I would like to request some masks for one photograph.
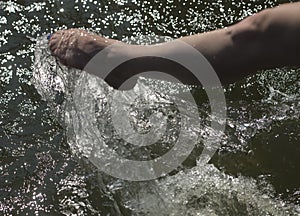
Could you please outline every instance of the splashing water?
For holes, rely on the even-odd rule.
[[[96,184],[103,184],[113,196],[116,214],[125,214],[121,207],[125,208],[133,215],[240,215],[244,214],[255,215],[293,215],[300,211],[297,207],[274,198],[271,186],[268,184],[262,189],[256,180],[242,176],[234,177],[224,173],[211,164],[202,165],[196,158],[195,165],[190,164],[179,167],[177,171],[160,179],[147,182],[130,182],[113,178],[101,172],[98,173]],[[134,148],[125,144],[115,131],[112,125],[108,107],[109,95],[115,91],[99,78],[88,75],[83,72],[61,66],[50,56],[45,40],[39,39],[36,50],[34,73],[34,83],[42,97],[49,102],[57,116],[65,127],[69,145],[75,155],[83,159],[90,169],[95,169],[93,165],[89,164],[88,157],[92,150],[91,143],[101,135],[108,146],[123,156],[135,159],[144,160],[158,156],[171,148],[166,144],[176,138],[176,130],[181,119],[176,116],[176,112],[171,109],[167,115],[172,116],[171,129],[163,140],[153,148]],[[161,94],[149,90],[149,85],[155,83],[157,88],[165,88],[164,81],[157,81],[140,78],[132,93],[124,92],[119,92],[119,103],[131,104],[130,94],[138,94],[144,99],[136,101],[133,107],[141,107],[146,99],[151,105],[170,106],[171,102]],[[264,123],[263,119],[250,120],[254,131],[250,132],[245,129],[247,124],[238,119],[234,120],[230,119],[228,125],[236,128],[239,138],[242,144],[255,135],[260,129],[264,130],[270,126],[270,121],[281,120],[281,112],[286,111],[286,107]],[[95,112],[96,120],[89,124],[81,125],[80,112],[89,108],[89,104],[81,103],[79,107],[74,105],[74,97],[80,96],[72,93],[77,82],[81,83],[79,91],[83,98],[93,94],[97,100],[96,108],[91,109]],[[133,110],[131,113],[134,124],[138,125],[139,129],[147,132],[149,126],[143,119],[150,115]],[[208,119],[203,117],[200,128],[192,128],[189,133],[197,133],[204,138],[209,132],[209,128],[204,126]],[[172,91],[176,97],[178,93],[189,89],[174,84]],[[101,131],[95,136],[86,136],[84,131]],[[270,101],[277,92],[272,90],[268,101]],[[203,146],[200,141],[196,148],[200,152]],[[200,111],[207,114],[208,109],[199,107]],[[86,91],[86,85],[93,89],[93,93]],[[296,111],[290,118],[295,118],[300,114]],[[227,142],[231,138],[223,137],[223,142]],[[165,126],[161,126],[161,130],[165,130]],[[231,110],[232,113],[240,111]],[[216,133],[216,139],[220,136]],[[230,148],[236,148],[233,144]],[[111,109],[118,109],[117,106]],[[242,118],[244,122],[247,118]]]
[[[300,69],[284,68],[265,71],[226,88],[226,95],[228,106],[228,121],[221,147],[212,159],[211,164],[201,167],[197,162],[203,146],[200,140],[188,159],[170,175],[155,181],[143,182],[127,182],[110,177],[101,172],[83,156],[84,147],[76,142],[76,129],[71,127],[77,118],[77,114],[72,105],[72,95],[75,81],[82,74],[78,71],[71,70],[57,64],[49,54],[46,43],[36,37],[67,28],[83,28],[119,40],[133,36],[146,35],[161,35],[173,38],[221,28],[238,21],[265,8],[273,7],[289,0],[213,1],[201,1],[193,0],[167,1],[85,0],[77,1],[57,0],[38,1],[12,0],[0,1],[0,184],[0,212],[4,215],[166,215],[299,215],[300,193],[299,156],[300,152],[299,139],[300,126],[299,121],[299,91]],[[164,137],[164,142],[152,147],[134,149],[115,136],[110,125],[106,125],[108,130],[101,132],[111,148],[130,159],[148,160],[161,155],[168,151],[172,146],[167,144],[175,140],[179,119],[175,107],[168,123],[173,126],[168,135]],[[168,98],[157,93],[160,89],[169,90],[169,94],[176,96],[182,90],[178,85],[140,78],[136,93],[141,93],[141,98],[152,96],[153,107],[159,110],[166,105],[170,106]],[[205,92],[194,88],[193,92],[199,107],[201,127],[196,127],[193,132],[204,138],[211,132],[205,121],[210,119]],[[148,132],[151,125],[148,120],[152,112],[142,112],[131,110],[132,124],[141,132]],[[102,81],[98,79],[99,87],[105,97],[114,91]],[[103,119],[100,114],[97,118],[97,126],[106,123],[108,119]],[[157,88],[151,94],[144,92],[149,86]],[[34,57],[35,50],[37,58],[41,60],[40,65],[31,66],[37,61]],[[145,103],[141,100],[134,105],[142,108]],[[106,114],[105,110],[99,108],[96,113]],[[35,82],[32,86],[33,69]]]

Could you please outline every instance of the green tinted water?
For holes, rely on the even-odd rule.
[[[36,39],[60,28],[81,27],[117,39],[144,34],[177,37],[219,28],[235,22],[264,8],[274,6],[284,1],[145,1],[34,1],[0,1],[0,94],[0,208],[1,214],[8,215],[24,214],[53,215],[68,214],[109,215],[242,215],[246,214],[253,215],[298,215],[300,190],[299,157],[300,150],[299,143],[299,69],[286,68],[266,71],[227,88],[226,95],[228,106],[228,121],[222,147],[212,160],[212,165],[200,169],[195,163],[198,155],[197,148],[183,167],[184,173],[179,173],[156,182],[134,183],[113,179],[100,172],[86,160],[81,160],[72,150],[72,143],[63,126],[57,119],[50,105],[54,103],[43,101],[31,81],[33,68]],[[199,101],[203,100],[203,91],[194,92]],[[200,108],[204,113],[208,113],[205,103]],[[62,97],[58,96],[54,104],[60,104]],[[50,59],[45,53],[40,59]],[[44,87],[51,89],[50,83]]]

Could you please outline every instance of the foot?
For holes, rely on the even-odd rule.
[[[62,64],[79,69],[83,69],[93,56],[103,49],[107,46],[115,42],[114,40],[104,38],[100,36],[86,32],[86,31],[78,29],[71,29],[67,30],[60,30],[53,34],[49,41],[49,45],[52,55],[58,58]]]

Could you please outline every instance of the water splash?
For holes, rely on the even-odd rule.
[[[267,215],[291,215],[299,213],[299,207],[284,202],[274,197],[272,187],[268,184],[262,189],[256,180],[242,176],[234,177],[224,173],[211,164],[203,166],[196,158],[196,165],[179,167],[175,173],[155,181],[143,182],[128,182],[113,178],[99,172],[93,185],[99,184],[106,188],[108,194],[112,195],[114,211],[127,215],[129,210],[131,215],[233,215],[238,214]],[[66,133],[70,147],[75,155],[82,157],[84,162],[89,169],[95,169],[86,159],[91,150],[89,144],[94,141],[83,135],[78,127],[80,119],[73,118],[79,114],[72,101],[72,93],[75,81],[81,78],[80,71],[66,69],[56,64],[55,59],[49,56],[45,41],[41,40],[37,47],[36,54],[36,61],[34,75],[34,82],[40,94],[52,105],[53,109],[66,127]],[[112,127],[109,123],[110,118],[106,106],[108,101],[107,96],[113,91],[105,82],[98,79],[97,84],[93,86],[98,97],[98,103],[96,109],[97,125],[83,125],[91,130],[95,127],[100,130],[107,144],[121,155],[137,159],[147,159],[161,155],[161,153],[169,150],[169,146],[164,141],[154,148],[136,149],[124,144],[116,135]],[[170,105],[170,101],[166,100],[162,94],[151,95],[146,89],[148,84],[156,82],[158,89],[164,86],[163,82],[141,79],[135,88],[135,93],[139,91],[143,92],[143,96],[148,98],[153,104],[157,103]],[[264,123],[251,119],[252,129],[256,123],[260,128],[251,133],[242,128],[242,124],[246,125],[237,119],[235,123],[230,120],[228,125],[234,124],[243,139],[252,137],[258,130],[267,128],[271,123]],[[147,118],[147,114],[133,111],[132,115],[133,121],[139,125],[142,129],[147,131],[147,125],[142,119]],[[194,132],[205,138],[209,131],[207,127],[194,128]],[[166,140],[176,139],[176,132],[171,131]],[[200,107],[205,116],[209,116],[207,108]],[[178,119],[175,111],[173,119],[175,126]],[[273,116],[273,120],[280,119],[280,112],[277,116]],[[122,103],[126,103],[126,91],[123,98]],[[196,150],[201,151],[201,141]],[[56,99],[64,95],[62,102]],[[224,142],[228,141],[229,137],[223,137]],[[80,139],[86,139],[85,142],[78,142]],[[85,108],[87,104],[82,104],[81,108]],[[182,92],[179,87],[175,92]],[[267,119],[272,122],[272,117]],[[94,78],[85,77],[89,80]],[[206,121],[201,122],[204,126]],[[271,91],[271,95],[275,93]]]
[[[125,182],[108,179],[83,161],[78,163],[78,158],[71,155],[62,130],[52,113],[58,113],[66,95],[60,91],[61,81],[41,78],[45,85],[37,88],[49,88],[49,101],[53,99],[54,103],[42,101],[35,88],[31,86],[32,68],[36,38],[59,29],[79,27],[91,30],[109,37],[120,39],[141,34],[158,34],[173,37],[177,37],[206,31],[229,25],[264,8],[271,7],[288,1],[253,0],[249,1],[200,1],[196,0],[180,1],[156,1],[152,3],[148,1],[82,0],[69,1],[63,0],[36,1],[10,0],[0,2],[0,60],[1,64],[0,71],[0,137],[1,141],[0,152],[1,159],[0,168],[0,180],[1,184],[0,207],[3,214],[7,215],[30,214],[61,214],[68,215],[75,214],[98,215],[132,215],[129,209],[138,212],[144,212],[135,207],[138,191],[148,188],[149,193],[143,194],[145,202],[154,193],[153,199],[160,199],[155,184],[139,185],[130,184],[127,188]],[[299,205],[300,196],[298,167],[299,161],[299,86],[299,70],[287,68],[267,71],[252,77],[244,83],[227,88],[227,96],[231,112],[230,119],[231,125],[219,156],[224,158],[221,163],[213,162],[221,169],[234,175],[251,176],[258,179],[262,178],[277,188],[276,196],[280,196],[289,202]],[[63,67],[61,77],[77,72]],[[199,110],[206,118],[208,110],[203,103]],[[268,188],[258,188],[269,196],[272,190]],[[189,167],[195,166],[194,159],[184,164]],[[169,88],[171,93],[176,87],[166,84],[163,88]],[[56,83],[56,91],[52,92],[50,82]],[[300,215],[296,211],[291,211],[290,215]],[[131,198],[127,204],[126,194]],[[200,91],[199,101],[204,96]],[[147,214],[145,205],[141,209]],[[270,86],[275,90],[271,95]],[[290,96],[287,101],[283,94]],[[147,80],[147,85],[155,82]],[[56,106],[49,109],[51,103]],[[251,158],[259,153],[258,158]],[[51,59],[53,66],[57,63]]]

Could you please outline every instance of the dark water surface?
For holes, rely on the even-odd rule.
[[[300,211],[300,174],[299,169],[300,141],[299,111],[300,103],[300,70],[295,68],[284,68],[265,71],[226,88],[226,97],[228,105],[228,121],[222,146],[209,165],[200,169],[196,164],[198,154],[196,149],[182,167],[180,172],[156,181],[140,183],[133,183],[114,179],[102,173],[84,159],[74,152],[74,134],[76,130],[66,133],[65,125],[56,116],[53,107],[62,104],[63,99],[61,94],[52,101],[44,101],[38,92],[51,92],[44,99],[51,98],[52,79],[44,86],[32,85],[33,71],[42,71],[46,73],[51,70],[47,66],[54,61],[46,51],[37,56],[46,63],[42,68],[34,68],[34,55],[37,39],[59,29],[79,27],[119,40],[132,36],[145,35],[160,35],[174,38],[224,27],[265,8],[272,7],[288,1],[224,1],[132,1],[118,0],[60,1],[52,0],[46,1],[16,0],[14,1],[0,1],[0,175],[0,215],[62,215],[172,215],[298,215]],[[194,94],[200,103],[204,95],[203,91],[197,89]],[[203,103],[199,108],[208,115],[208,107]],[[60,68],[62,74],[76,71]],[[100,83],[100,88],[107,89],[106,85]],[[36,78],[38,82],[43,83],[42,78]],[[62,109],[57,112],[68,112]]]

